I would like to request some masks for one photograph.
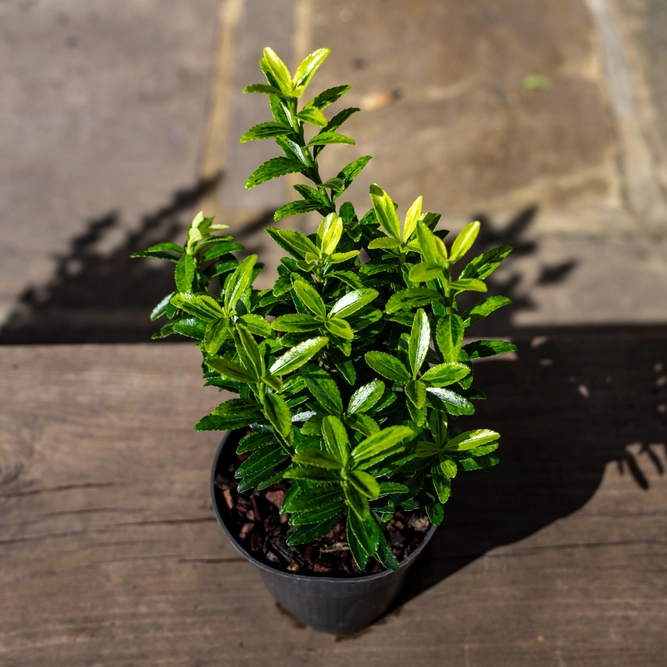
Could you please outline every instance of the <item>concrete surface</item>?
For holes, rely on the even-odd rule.
[[[349,194],[356,206],[368,207],[367,184],[377,180],[405,208],[420,193],[429,209],[443,212],[445,226],[456,231],[473,217],[485,217],[488,239],[511,240],[521,248],[499,281],[520,304],[506,327],[664,323],[667,318],[667,121],[667,91],[662,74],[667,57],[667,13],[661,0],[525,0],[416,0],[408,6],[399,0],[262,2],[251,0],[101,3],[65,0],[56,7],[41,1],[0,2],[0,141],[0,224],[3,234],[0,261],[0,341],[143,340],[147,334],[146,313],[170,280],[169,271],[145,262],[139,270],[124,258],[133,250],[166,236],[177,237],[197,202],[226,222],[249,247],[275,265],[278,256],[262,229],[274,208],[294,197],[287,179],[244,192],[242,183],[261,161],[278,153],[269,141],[240,146],[237,138],[253,123],[270,119],[264,96],[242,96],[242,84],[260,80],[256,63],[263,45],[273,45],[292,66],[309,51],[326,44],[333,53],[316,77],[315,90],[344,82],[354,88],[337,106],[363,107],[344,127],[358,145],[327,148],[323,162],[327,175],[362,153],[374,157]],[[547,90],[527,89],[522,83],[528,74],[549,77]],[[316,217],[284,219],[281,226],[312,230]]]

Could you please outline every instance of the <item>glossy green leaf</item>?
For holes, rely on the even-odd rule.
[[[193,257],[187,253],[181,256],[176,265],[175,272],[175,279],[177,290],[180,292],[189,292],[192,288],[195,272],[195,263]]]
[[[294,90],[300,94],[307,87],[316,71],[328,56],[331,51],[327,48],[320,48],[307,56],[299,65],[292,80]]]
[[[291,414],[289,409],[283,398],[276,394],[268,393],[263,396],[262,403],[263,411],[270,424],[283,438],[287,439],[291,432],[292,427]]]
[[[501,436],[497,432],[487,429],[475,429],[477,430],[468,431],[460,434],[446,443],[445,448],[446,451],[466,451],[495,441]]]
[[[444,518],[444,510],[443,506],[440,502],[436,502],[429,505],[425,506],[425,510],[430,521],[433,525],[437,526],[441,524]]]
[[[322,317],[326,317],[326,308],[324,302],[318,293],[312,286],[301,280],[295,280],[293,284],[294,291],[305,306],[314,314]]]
[[[322,202],[299,200],[288,203],[276,210],[274,214],[274,220],[277,221],[285,217],[307,213],[322,208]]]
[[[395,239],[400,240],[400,221],[396,212],[393,202],[386,192],[380,188],[377,184],[373,183],[370,187],[370,195],[375,213],[380,224],[387,234]]]
[[[176,320],[171,324],[174,331],[182,335],[199,340],[203,340],[206,328],[206,323],[196,318],[185,318],[178,320]]]
[[[206,359],[206,365],[218,372],[223,376],[241,382],[252,383],[258,381],[258,375],[238,364],[230,360],[223,358],[218,359]]]
[[[277,317],[271,324],[272,328],[277,331],[299,333],[313,331],[319,328],[320,324],[312,315],[295,313]]]
[[[314,243],[301,232],[268,227],[265,230],[278,245],[284,250],[288,252],[298,259],[303,259],[309,253],[318,256],[318,250]]]
[[[375,420],[365,414],[358,414],[354,413],[345,417],[345,421],[348,426],[354,430],[359,432],[366,436],[372,435],[381,429]]]
[[[474,221],[465,226],[461,232],[457,236],[452,245],[450,256],[450,260],[452,264],[458,261],[469,251],[477,237],[480,229],[480,221]]]
[[[254,126],[245,133],[240,139],[240,143],[244,143],[255,140],[259,140],[272,138],[278,136],[290,134],[293,131],[291,127],[287,127],[278,123],[272,122],[265,122]]]
[[[230,241],[221,242],[212,244],[207,244],[205,252],[201,256],[201,261],[206,261],[219,258],[229,253],[244,250],[244,245]]]
[[[348,512],[347,530],[357,539],[364,552],[372,556],[376,553],[379,543],[380,531],[375,521],[370,515],[362,520],[356,512]]]
[[[252,281],[252,274],[258,256],[253,254],[247,257],[237,268],[231,275],[226,283],[226,290],[224,296],[224,304],[227,311],[235,310],[237,302],[242,298],[246,290],[250,285]]]
[[[371,159],[371,156],[363,156],[351,162],[342,169],[338,174],[338,178],[342,179],[346,189],[351,184]],[[341,208],[341,214],[342,212],[342,206]],[[338,196],[337,194],[334,199]]]
[[[336,101],[344,94],[350,90],[350,85],[342,85],[327,89],[318,95],[306,105],[306,108],[312,106],[323,109]]]
[[[459,466],[465,471],[479,470],[495,466],[499,463],[499,459],[491,455],[483,456],[476,458],[465,458],[458,461]]]
[[[320,467],[300,465],[295,467],[288,468],[284,473],[284,478],[291,479],[308,481],[326,483],[340,483],[341,479],[339,471]]]
[[[411,377],[407,369],[399,359],[385,352],[373,351],[366,353],[365,358],[366,362],[371,368],[384,377],[390,380],[401,382],[407,382]]]
[[[345,262],[358,256],[360,251],[356,250],[352,250],[344,253],[339,253],[337,252],[332,254],[329,259],[329,262],[333,264],[337,264]]]
[[[325,337],[316,337],[303,342],[290,349],[273,363],[269,370],[272,375],[282,375],[290,373],[299,368],[309,361],[319,351],[328,344],[329,339]]]
[[[417,238],[420,251],[426,262],[444,267],[447,261],[446,247],[443,254],[444,243],[442,247],[437,243],[438,239],[428,227],[422,222],[418,222],[417,227]]]
[[[243,323],[251,333],[267,338],[271,337],[273,333],[270,323],[264,318],[258,315],[252,314],[246,314],[239,317],[239,321]]]
[[[307,449],[295,453],[292,458],[293,462],[302,465],[333,470],[340,470],[342,463],[329,453],[318,449]]]
[[[400,564],[397,558],[389,546],[385,537],[380,530],[380,537],[377,551],[375,556],[386,569],[396,572],[400,569]]]
[[[178,293],[173,296],[171,302],[174,306],[200,319],[209,322],[218,319],[225,314],[222,309],[212,296],[197,294],[190,292],[185,293]]]
[[[466,452],[470,457],[477,457],[484,456],[497,450],[500,444],[497,441],[492,443],[484,445],[471,449]]]
[[[327,413],[334,415],[341,415],[343,412],[343,405],[339,389],[337,384],[329,374],[322,368],[307,363],[301,370],[301,374],[309,391],[321,406],[325,409]]]
[[[237,479],[244,477],[255,476],[267,470],[271,470],[281,463],[289,458],[285,451],[280,445],[275,444],[263,447],[252,454],[238,467],[234,475]]]
[[[281,90],[286,94],[291,92],[293,87],[291,77],[288,69],[283,62],[271,48],[267,47],[264,50],[264,60],[274,78],[279,85]]]
[[[488,289],[486,285],[483,281],[475,279],[460,279],[450,283],[451,288],[457,292],[469,291],[480,292],[486,292]]]
[[[442,298],[439,292],[426,288],[409,288],[395,293],[390,297],[385,308],[387,313],[393,313],[406,308],[411,308],[424,306]]]
[[[428,441],[422,441],[418,442],[415,454],[418,458],[429,458],[433,456],[438,455],[440,451],[440,446],[434,442]]]
[[[436,331],[436,341],[445,361],[448,362],[455,362],[458,360],[464,333],[464,326],[463,321],[459,315],[455,314],[448,314],[438,320]]]
[[[483,280],[496,270],[505,257],[512,251],[512,247],[508,245],[503,245],[489,251],[483,253],[472,260],[461,272],[460,279],[476,279]]]
[[[335,316],[344,318],[348,317],[373,301],[378,295],[378,291],[373,289],[358,289],[347,293],[336,302],[331,309],[330,316]]]
[[[349,442],[346,430],[341,421],[336,416],[326,416],[322,422],[322,434],[327,451],[340,465],[345,466],[349,458]]]
[[[344,498],[342,490],[339,486],[333,486],[324,485],[301,490],[296,494],[286,495],[283,501],[281,508],[284,512],[293,513],[306,511],[319,504],[325,504],[334,503],[338,501],[342,503]]]
[[[446,503],[449,499],[451,494],[451,480],[442,470],[439,465],[434,465],[431,469],[431,478],[438,498],[442,504]]]
[[[379,484],[380,490],[380,497],[384,496],[397,494],[401,494],[405,493],[409,491],[408,487],[402,484],[393,482],[383,482]]]
[[[465,327],[474,324],[500,308],[512,303],[510,298],[503,296],[490,296],[466,310],[462,317]]]
[[[314,525],[299,526],[290,536],[287,540],[287,546],[294,546],[311,543],[330,533],[337,525],[339,518],[335,516],[328,520]]]
[[[423,262],[412,266],[409,273],[409,277],[412,282],[417,282],[417,283],[430,281],[442,276],[443,272],[442,266],[429,262]]]
[[[416,378],[424,362],[431,340],[431,334],[429,320],[424,310],[420,308],[415,314],[409,339],[408,356],[414,379]]]
[[[254,373],[256,377],[261,377],[264,373],[264,361],[258,345],[249,330],[241,323],[237,321],[236,330],[240,347],[237,344],[237,350],[244,364],[250,370]]]
[[[409,241],[415,231],[422,212],[423,197],[419,196],[413,203],[407,211],[404,224],[402,241],[405,242]]]
[[[322,132],[316,135],[308,142],[307,147],[335,144],[347,144],[354,145],[355,141],[350,137],[331,131],[327,132]]]
[[[417,409],[421,409],[424,405],[426,401],[426,387],[423,382],[416,380],[411,380],[405,384],[404,390],[406,395],[411,402]]]
[[[467,415],[472,415],[475,411],[474,405],[466,398],[448,389],[431,387],[427,389],[427,397],[432,406],[437,410],[449,413],[454,416]]]
[[[410,428],[403,426],[391,426],[365,439],[354,448],[352,452],[352,457],[358,469],[364,469],[404,449],[403,440],[412,436],[413,432]]]
[[[283,91],[278,88],[270,85],[264,84],[251,84],[243,87],[243,93],[260,93],[272,95],[283,95]]]
[[[328,121],[320,109],[314,107],[306,107],[295,116],[300,120],[318,127],[322,127],[326,126]]]
[[[428,386],[435,387],[442,387],[450,385],[456,382],[467,375],[469,371],[468,367],[464,364],[458,363],[445,363],[431,367],[428,371],[421,376],[421,380]]]
[[[471,360],[479,358],[487,357],[516,351],[517,349],[515,345],[506,341],[496,340],[479,340],[465,345],[463,349],[469,356]]]
[[[364,413],[371,409],[379,400],[382,396],[385,389],[385,384],[380,380],[376,379],[371,382],[358,388],[353,394],[349,400],[347,414]]]
[[[350,551],[359,569],[362,570],[367,566],[369,555],[362,545],[360,540],[355,531],[364,531],[363,525],[354,512],[348,512],[346,524],[346,536]],[[366,538],[363,542],[369,542]]]
[[[291,173],[300,172],[304,170],[305,166],[301,161],[285,157],[277,157],[269,160],[264,163],[257,169],[253,173],[248,179],[245,185],[245,189],[251,189],[265,182]]]
[[[333,519],[339,519],[343,513],[344,509],[344,505],[342,501],[340,502],[332,502],[325,504],[319,504],[314,506],[309,510],[300,513],[294,514],[290,517],[290,525],[298,526],[299,525],[311,525],[327,521]]]
[[[259,449],[271,443],[275,443],[275,439],[273,433],[269,432],[253,432],[241,438],[237,447],[236,452],[238,454],[242,454]]]
[[[343,230],[343,223],[341,218],[334,213],[331,213],[323,219],[318,228],[316,237],[317,241],[317,246],[321,251],[323,255],[329,255],[334,252],[341,238]]]
[[[360,470],[355,470],[350,473],[349,480],[352,485],[360,492],[371,499],[377,499],[380,494],[380,487],[376,480],[369,474]]]
[[[348,483],[344,488],[345,499],[349,510],[348,514],[356,514],[359,519],[363,520],[370,517],[370,509],[368,499],[366,495],[357,489],[355,485]]]
[[[326,329],[333,335],[346,340],[352,340],[354,337],[354,333],[346,320],[335,317],[326,320],[325,325]]]

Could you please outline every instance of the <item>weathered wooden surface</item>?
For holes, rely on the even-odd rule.
[[[664,478],[667,389],[667,334],[652,333],[643,338],[569,339],[522,345],[518,361],[489,362],[479,366],[480,384],[493,399],[467,422],[496,427],[503,433],[501,467],[457,478],[445,525],[413,575],[401,608],[360,636],[342,640],[298,627],[277,609],[252,566],[238,557],[214,522],[208,495],[208,473],[219,435],[193,433],[192,425],[221,399],[213,389],[202,389],[196,349],[169,345],[0,348],[0,665],[7,666],[262,665],[426,665],[510,667],[544,665],[664,666],[667,653],[667,485]]]

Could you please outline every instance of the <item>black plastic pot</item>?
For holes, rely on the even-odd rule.
[[[421,545],[402,562],[397,572],[388,571],[354,578],[338,578],[302,575],[278,570],[255,559],[236,539],[226,524],[228,513],[222,492],[214,484],[218,472],[223,472],[224,462],[223,451],[227,445],[235,448],[237,439],[229,436],[235,434],[227,433],[221,442],[214,460],[211,476],[211,495],[215,514],[222,529],[236,550],[257,568],[268,590],[280,604],[294,616],[317,630],[335,634],[345,634],[359,630],[369,625],[387,611],[402,585],[409,569],[433,535],[436,527],[431,527]]]

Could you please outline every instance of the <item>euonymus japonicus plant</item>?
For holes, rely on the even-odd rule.
[[[198,431],[251,428],[239,444],[238,453],[248,455],[236,472],[240,492],[286,480],[291,484],[280,509],[289,516],[291,546],[314,541],[345,520],[347,541],[357,565],[363,569],[371,556],[394,571],[399,565],[384,536],[383,527],[396,510],[424,509],[433,524],[440,524],[456,473],[495,465],[499,434],[486,428],[461,429],[456,420],[474,414],[474,401],[485,397],[473,384],[475,359],[514,350],[514,345],[493,339],[464,343],[464,335],[473,332],[475,323],[511,301],[503,296],[489,296],[462,312],[456,298],[465,291],[486,292],[485,280],[512,249],[506,245],[465,260],[481,226],[470,222],[447,247],[445,230],[436,229],[440,215],[423,211],[419,196],[401,218],[391,197],[374,183],[370,189],[371,209],[360,217],[350,203],[337,202],[371,157],[359,157],[326,181],[320,174],[318,158],[328,144],[355,142],[337,130],[358,108],[346,108],[327,120],[324,111],[349,90],[349,85],[330,88],[301,104],[307,85],[330,51],[322,48],[304,59],[293,76],[274,52],[267,48],[259,64],[267,82],[246,87],[245,92],[267,94],[273,120],[251,128],[240,141],[274,138],[283,154],[264,163],[247,180],[248,189],[274,178],[296,172],[312,183],[293,185],[301,198],[277,210],[275,218],[316,211],[322,218],[315,234],[267,227],[268,234],[284,251],[273,288],[257,291],[252,284],[263,266],[253,254],[240,261],[233,253],[244,249],[201,212],[191,223],[184,246],[163,242],[135,256],[160,258],[175,262],[175,289],[152,311],[153,320],[165,316],[169,320],[155,337],[181,334],[195,339],[202,353],[205,383],[239,395],[222,403],[196,425]]]

